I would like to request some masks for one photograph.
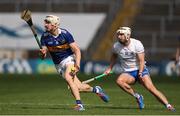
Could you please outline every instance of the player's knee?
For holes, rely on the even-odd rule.
[[[66,82],[70,83],[74,81],[73,80],[71,77],[67,77],[67,75],[65,78]]]
[[[125,82],[124,81],[124,80],[120,78],[119,77],[116,81],[117,84],[121,86],[123,86]]]

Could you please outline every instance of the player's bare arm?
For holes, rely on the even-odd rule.
[[[117,54],[113,53],[112,54],[110,60],[110,65],[109,66],[104,73],[107,74],[109,74],[111,71],[113,67],[116,62],[117,56]]]
[[[75,66],[77,71],[79,71],[80,67],[81,54],[80,49],[76,43],[74,42],[70,44],[70,46],[75,55],[75,62],[76,60],[75,64],[76,62]]]
[[[145,55],[144,52],[142,53],[138,53],[137,55],[139,62],[139,77],[143,76],[142,75],[143,69],[144,71],[145,58],[144,60]]]

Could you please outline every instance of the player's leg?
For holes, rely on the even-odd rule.
[[[135,91],[130,85],[135,83],[136,80],[134,76],[133,77],[134,73],[133,75],[134,72],[133,71],[132,75],[127,73],[123,73],[117,78],[116,82],[118,85],[120,87],[126,92],[131,95],[135,97],[139,106],[140,109],[143,109],[144,107],[143,96],[139,94],[136,92]],[[135,73],[137,73],[136,71]]]
[[[81,82],[75,74],[74,78],[74,82],[78,88],[80,90],[78,91],[85,92],[92,92],[93,91],[93,87],[92,87],[88,84],[82,84]]]
[[[97,94],[104,102],[108,102],[109,101],[109,97],[108,97],[100,86],[95,86],[93,87],[88,84],[82,83],[77,77],[76,75],[74,78],[74,84],[75,82],[77,86],[81,92],[92,92]]]
[[[126,92],[131,95],[134,95],[135,91],[134,90],[130,85],[135,83],[135,78],[134,78],[130,75],[127,73],[123,73],[120,75],[119,76],[116,81],[116,82],[120,88],[121,88]]]
[[[144,75],[141,79],[140,77],[140,81],[148,91],[149,91],[162,103],[163,103],[169,110],[174,111],[176,110],[169,104],[167,99],[154,85],[149,75]]]
[[[74,97],[77,99],[80,99],[80,96],[78,88],[74,82],[74,77],[70,74],[71,72],[70,71],[73,64],[71,65],[67,65],[66,68],[65,72],[64,77],[67,83],[70,87]]]
[[[70,88],[72,94],[76,100],[76,104],[77,104],[75,108],[73,109],[78,110],[84,110],[84,108],[81,101],[80,97],[80,93],[78,88],[76,84],[74,82],[74,77],[71,72],[72,67],[74,67],[74,57],[72,56],[70,56],[68,57],[62,61],[58,64],[55,64],[55,66],[57,70],[57,71],[66,81]]]
[[[71,74],[71,68],[75,65],[73,64],[66,64],[66,69],[64,75],[64,77],[71,90],[72,95],[75,97],[76,101],[77,106],[76,104],[75,109],[76,110],[84,110],[84,108],[81,101],[80,94],[78,86],[74,83],[74,78]]]

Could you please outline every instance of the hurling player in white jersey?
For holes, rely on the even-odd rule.
[[[158,90],[156,88],[152,82],[149,74],[148,70],[145,65],[145,58],[144,48],[142,44],[139,40],[134,39],[130,37],[131,35],[131,29],[128,27],[121,27],[117,30],[116,34],[117,38],[117,42],[114,43],[112,50],[112,54],[109,67],[106,69],[104,73],[109,74],[117,60],[119,62],[120,62],[122,70],[123,70],[121,74],[120,73],[116,81],[116,82],[119,86],[121,88],[126,92],[134,97],[137,101],[140,109],[143,109],[144,107],[143,96],[135,91],[131,86],[133,84],[137,81],[138,81],[149,91],[163,104],[165,105],[168,110],[175,111],[175,108],[170,104],[169,103],[165,96]]]
[[[82,84],[80,80],[78,78],[76,74],[80,69],[80,67],[81,53],[79,48],[72,35],[65,29],[59,28],[60,22],[60,21],[59,17],[53,15],[49,15],[44,19],[44,23],[45,31],[41,37],[41,41],[42,49],[40,49],[40,53],[43,60],[46,56],[48,50],[50,54],[57,70],[60,75],[64,78],[70,88],[71,92],[74,97],[76,101],[76,105],[74,109],[80,111],[85,110],[80,97],[80,92],[91,92],[97,94],[104,102],[108,102],[109,100],[108,96],[105,94],[100,86],[96,86],[92,87],[88,84]]]

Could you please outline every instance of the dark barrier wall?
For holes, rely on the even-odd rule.
[[[42,60],[38,59],[29,60],[19,59],[0,59],[0,73],[15,73],[20,74],[25,73],[27,74],[38,73],[42,74],[47,73],[51,74],[52,73],[57,73],[55,69],[54,65],[51,59]],[[178,75],[179,73],[177,67],[174,67],[174,62],[172,61],[164,61],[160,62],[149,62],[146,64],[149,70],[151,75],[170,75],[168,76],[174,75]],[[98,61],[100,62],[88,61],[82,61],[81,64],[81,72],[88,74],[92,74],[92,73],[96,74],[103,73],[103,71],[107,68],[108,64],[108,62]],[[120,73],[121,71],[121,69],[120,64],[116,64],[113,69],[114,72],[116,73]]]

